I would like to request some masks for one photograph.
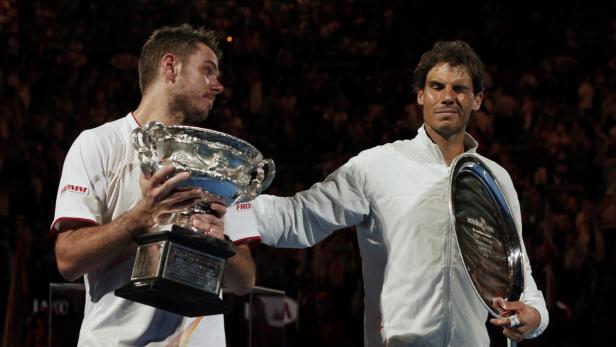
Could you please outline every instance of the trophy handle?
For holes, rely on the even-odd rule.
[[[261,186],[261,190],[264,190],[268,188],[272,182],[275,176],[276,170],[274,161],[271,159],[265,159],[260,163],[262,163],[260,166],[260,170],[263,171],[262,167],[267,167],[267,174],[265,175],[265,179],[262,181]]]
[[[256,177],[252,180],[250,184],[247,188],[245,194],[244,193],[240,201],[246,201],[251,200],[261,193],[264,190],[268,188],[272,181],[275,175],[275,165],[272,159],[265,159],[258,163],[256,170]],[[264,170],[263,167],[267,167],[267,174]]]
[[[150,176],[160,168],[160,164],[153,157],[156,150],[156,145],[150,134],[153,128],[160,128],[163,124],[155,122],[149,122],[145,128],[135,128],[132,133],[133,139],[133,146],[137,151],[142,170]]]

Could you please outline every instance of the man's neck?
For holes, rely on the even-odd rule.
[[[156,93],[146,93],[142,98],[139,105],[133,114],[139,123],[140,124],[144,125],[152,121],[160,122],[166,125],[180,125],[184,121],[179,116],[172,114],[171,110],[169,106],[169,101],[167,96],[163,94],[159,95]]]
[[[464,153],[465,149],[464,143],[465,133],[464,131],[454,134],[448,137],[444,137],[429,127],[425,127],[426,133],[431,140],[438,146],[441,151],[445,161],[446,165],[449,166],[456,157]]]

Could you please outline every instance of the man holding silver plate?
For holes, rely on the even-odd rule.
[[[489,314],[495,316],[489,322],[502,328],[505,336],[514,341],[535,337],[545,330],[549,318],[542,293],[537,289],[522,240],[520,206],[511,178],[500,165],[476,153],[478,144],[465,130],[472,111],[479,110],[483,97],[484,65],[469,45],[462,41],[436,42],[432,50],[423,55],[415,71],[415,86],[418,104],[423,106],[424,123],[415,138],[387,144],[363,151],[319,183],[292,197],[258,196],[251,204],[252,210],[239,216],[256,224],[256,232],[268,246],[299,248],[312,246],[338,229],[355,225],[362,259],[365,313],[364,335],[366,346],[489,346],[490,342],[485,324]],[[229,218],[235,222],[226,225],[232,231],[238,219]]]
[[[185,26],[165,27],[154,32],[143,47],[139,61],[139,80],[142,98],[138,108],[125,117],[81,133],[67,154],[60,183],[52,231],[57,232],[56,253],[58,267],[63,276],[71,281],[83,276],[86,290],[86,305],[79,341],[79,346],[152,346],[185,345],[194,331],[194,324],[187,327],[187,316],[209,315],[198,319],[208,330],[200,336],[199,346],[225,346],[223,313],[226,307],[220,302],[221,287],[238,294],[244,294],[254,286],[255,268],[248,246],[241,243],[241,235],[230,235],[235,247],[225,240],[224,231],[225,205],[252,198],[267,186],[273,177],[273,164],[263,160],[260,153],[246,142],[221,133],[184,125],[205,120],[216,97],[224,89],[218,79],[220,52],[213,32]],[[263,171],[269,165],[267,177]]]

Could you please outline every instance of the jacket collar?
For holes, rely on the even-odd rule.
[[[438,145],[433,142],[427,134],[425,130],[425,124],[421,124],[423,125],[418,129],[415,139],[420,147],[426,150],[425,153],[430,155],[430,159],[432,159],[440,163],[444,163],[444,158],[442,153]],[[464,143],[465,153],[476,153],[478,146],[478,142],[469,134],[465,132]]]

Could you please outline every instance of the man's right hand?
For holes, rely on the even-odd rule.
[[[175,169],[171,166],[163,166],[151,176],[141,175],[140,183],[143,195],[143,199],[134,207],[144,219],[144,227],[148,228],[154,226],[157,222],[160,216],[181,211],[190,208],[198,200],[203,198],[204,194],[201,188],[190,188],[177,189],[178,185],[187,180],[191,175],[187,172],[183,172],[173,175]]]

